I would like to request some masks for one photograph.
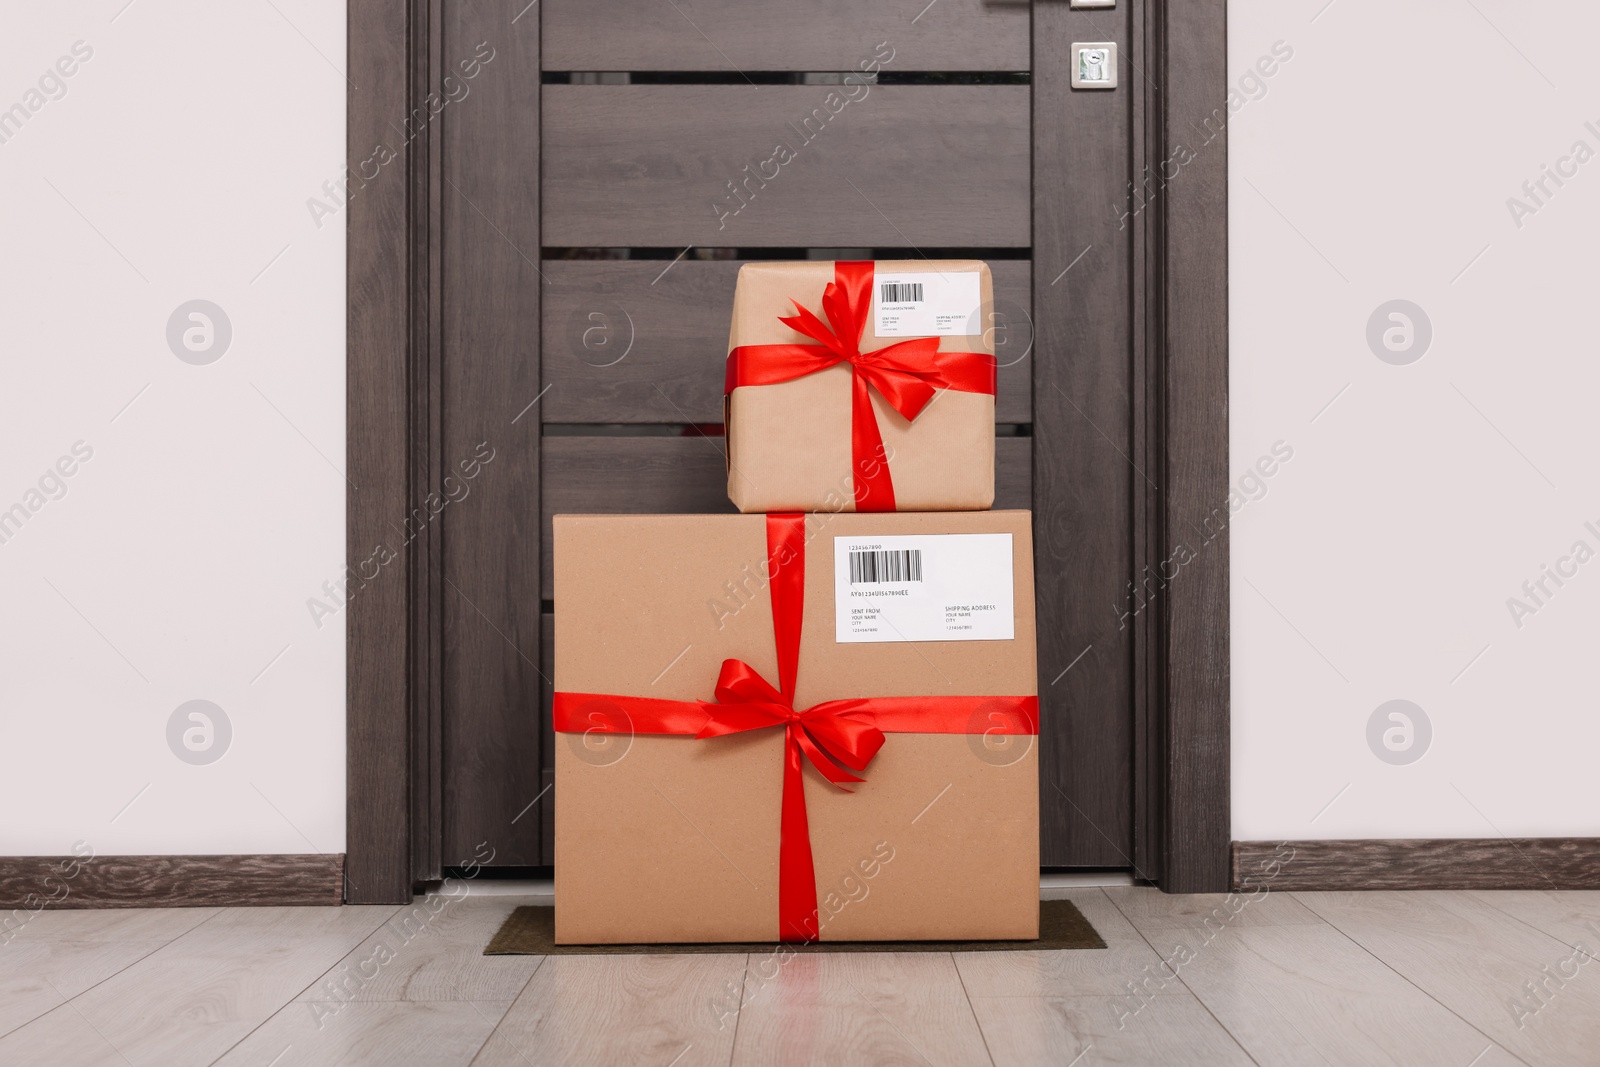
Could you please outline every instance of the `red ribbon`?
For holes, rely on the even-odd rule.
[[[726,365],[725,395],[740,386],[781,384],[848,361],[853,371],[852,416],[852,459],[857,511],[895,511],[893,485],[868,387],[876,388],[890,406],[909,421],[915,419],[941,388],[994,395],[996,388],[996,359],[985,352],[940,352],[938,337],[920,337],[864,353],[859,346],[869,316],[874,269],[872,261],[835,261],[835,281],[827,285],[821,301],[826,323],[795,300],[796,315],[778,320],[819,344],[742,345],[730,351]]]
[[[802,514],[767,515],[768,567],[779,672],[777,689],[741,659],[724,660],[714,690],[715,701],[686,701],[556,691],[553,703],[554,730],[566,733],[632,733],[688,735],[704,739],[782,725],[786,737],[779,858],[779,938],[783,941],[816,941],[819,932],[816,884],[802,776],[803,759],[834,785],[865,780],[850,772],[863,772],[885,742],[885,732],[966,734],[980,723],[984,734],[1038,734],[1038,697],[954,696],[844,699],[824,702],[799,711],[793,704],[804,610],[805,518]],[[621,720],[606,713],[614,709],[621,713]]]

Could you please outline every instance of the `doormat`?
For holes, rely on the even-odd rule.
[[[1104,949],[1106,944],[1070,900],[1041,901],[1039,940],[813,942],[787,946],[797,953],[820,952],[960,952]],[[774,942],[734,943],[559,945],[554,943],[554,908],[547,906],[518,906],[486,946],[483,955],[545,955],[743,953],[768,952],[776,946]]]

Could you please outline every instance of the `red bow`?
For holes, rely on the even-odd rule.
[[[826,286],[821,300],[826,322],[795,300],[796,315],[778,320],[820,344],[743,345],[729,352],[724,391],[730,394],[738,386],[778,384],[816,373],[845,361],[852,366],[852,458],[857,511],[895,511],[895,497],[879,426],[868,393],[869,386],[877,390],[893,409],[909,421],[914,420],[941,389],[995,394],[996,359],[985,352],[940,352],[938,337],[913,338],[865,353],[860,347],[870,311],[874,266],[871,261],[835,261],[835,281]]]
[[[1038,697],[949,696],[830,700],[800,711],[793,706],[804,607],[805,515],[773,514],[766,516],[769,576],[780,683],[776,689],[741,659],[724,660],[714,691],[715,702],[556,692],[553,703],[554,730],[566,733],[661,733],[710,738],[783,725],[786,734],[779,858],[779,939],[786,941],[817,941],[819,931],[815,873],[802,776],[802,756],[834,785],[865,780],[840,767],[863,772],[885,742],[884,731],[914,733],[969,733],[977,723],[984,733],[1037,734]],[[592,711],[596,703],[623,713],[617,717]]]
[[[790,699],[775,689],[750,666],[737,658],[724,661],[715,690],[717,703],[704,703],[709,719],[695,736],[701,739],[784,725],[789,746],[802,753],[825,778],[842,788],[844,782],[864,781],[837,765],[863,772],[886,740],[883,732],[874,725],[868,701],[857,699],[824,702],[802,711],[795,710]]]

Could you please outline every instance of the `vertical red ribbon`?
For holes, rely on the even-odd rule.
[[[786,724],[785,760],[781,812],[779,872],[779,936],[782,941],[814,941],[819,937],[816,886],[802,771],[803,725],[796,719]],[[800,514],[771,514],[766,523],[770,588],[780,690],[786,702],[793,707],[804,612],[805,518]]]
[[[863,512],[896,511],[895,496],[879,425],[870,399],[868,373],[863,373],[864,356],[859,348],[871,307],[871,287],[875,274],[873,261],[835,261],[835,283],[824,294],[823,306],[852,367],[852,471],[856,510]]]

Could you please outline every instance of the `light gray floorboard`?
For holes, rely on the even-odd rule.
[[[397,909],[391,907],[228,908],[50,1012],[0,1038],[0,1063],[59,1064],[105,1060],[135,1066],[186,1067],[211,1063],[287,1003]]]
[[[736,1018],[724,1015],[730,994],[736,1006],[746,966],[743,954],[553,956],[546,958],[474,1061],[476,1067],[558,1064],[569,1065],[657,1064],[675,1067],[727,1067],[732,1053]]]
[[[1267,890],[1226,894],[1174,895],[1151,887],[1107,887],[1104,891],[1112,902],[1159,951],[1163,950],[1162,937],[1150,937],[1173,931],[1189,932],[1199,930],[1208,933],[1228,929],[1275,926],[1323,925],[1323,920],[1288,894]]]
[[[41,1016],[147,956],[218,913],[218,908],[150,908],[146,909],[48,909],[12,912],[6,927],[8,936],[0,944],[0,1038]]]
[[[1172,896],[1145,889],[1111,889],[1108,894],[1175,969],[1175,975],[1260,1065],[1382,1064],[1490,1067],[1518,1062],[1487,1037],[1287,894],[1237,895],[1233,899]],[[1124,1005],[1143,1012],[1143,997]]]
[[[1184,985],[1163,968],[1162,958],[1102,889],[1073,889],[1066,894],[1107,942],[1106,950],[964,953],[955,957],[994,1064],[1069,1064],[1119,1063],[1224,1064],[1251,1062],[1237,1043]]]
[[[13,941],[51,940],[81,942],[128,941],[169,941],[187,932],[219,912],[219,907],[189,908],[46,909],[33,914],[16,930]]]
[[[0,1037],[34,1020],[162,947],[163,941],[134,941],[88,942],[38,940],[14,943],[0,948]]]
[[[1574,949],[1556,937],[1540,931],[1468,893],[1424,892],[1374,892],[1366,893],[1296,893],[1298,899],[1404,977],[1516,1056],[1531,1064],[1592,1064],[1600,1060],[1600,976],[1579,971],[1577,978],[1558,986],[1548,982],[1548,971],[1573,955]]]
[[[399,911],[295,999],[336,1005],[353,1001],[514,1001],[538,967],[542,956],[483,956],[482,950],[517,904],[517,900],[431,896]]]
[[[1106,950],[987,952],[957,954],[956,962],[967,992],[973,998],[995,996],[1074,996],[1081,995],[1124,996],[1136,985],[1156,989],[1161,959],[1099,888],[1074,889],[1066,893],[1108,944]],[[1181,987],[1174,983],[1166,992],[1181,993]]]
[[[217,1067],[346,1067],[353,1064],[467,1067],[499,1021],[511,1002],[425,1001],[351,1002],[340,1006],[335,1014],[323,1011],[326,1005],[298,1001],[288,1005],[217,1061]]]
[[[1587,956],[1600,960],[1600,891],[1560,891],[1475,891],[1471,896],[1552,936],[1575,948],[1582,948]]]
[[[1193,1065],[1197,1067],[1222,1067],[1251,1064],[1250,1058],[1196,999],[1187,994],[1153,997],[1143,1011],[1130,1018],[1119,1015],[1121,998],[1102,996],[1043,997],[973,997],[973,1003],[996,1067],[1092,1067],[1096,1065]]]
[[[1376,1064],[1490,1067],[1600,1063],[1600,924],[1600,893],[1311,893],[1178,897],[1132,886],[1067,890],[1109,945],[1105,950],[962,953],[482,957],[482,947],[518,898],[421,899],[413,908],[151,909],[39,913],[0,948],[0,1063],[134,1067],[347,1065],[700,1064],[1052,1064]]]
[[[850,1063],[939,1067],[989,1062],[985,1044],[952,957],[946,953],[895,953],[752,955],[747,969],[732,1063],[737,1067],[771,1064],[833,1064]]]

